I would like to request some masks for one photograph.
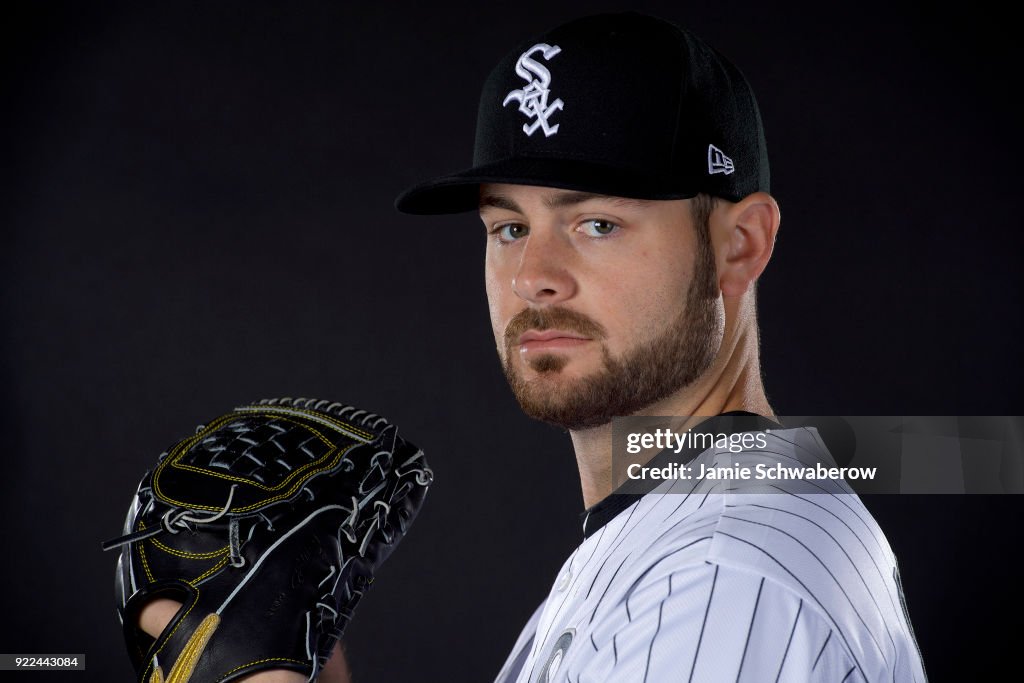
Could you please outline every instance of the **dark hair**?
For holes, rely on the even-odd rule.
[[[697,239],[696,244],[697,276],[700,282],[694,282],[698,289],[690,291],[701,298],[714,299],[719,295],[717,280],[717,269],[710,234],[710,216],[719,199],[709,194],[702,193],[695,196],[691,202],[691,214]]]
[[[700,193],[694,197],[691,203],[691,212],[695,226],[702,238],[709,239],[709,222],[711,213],[719,201],[717,197],[704,193]]]

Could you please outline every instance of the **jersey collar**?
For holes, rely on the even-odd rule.
[[[599,530],[612,519],[639,499],[640,495],[635,492],[635,485],[627,482],[580,515],[585,540]],[[711,432],[727,434],[760,431],[765,429],[780,428],[780,424],[770,419],[754,413],[739,411],[730,411],[700,422],[701,429]],[[705,450],[693,447],[684,449],[678,453],[663,451],[652,458],[651,463],[655,463],[665,455],[672,455],[671,461],[680,464],[687,464]],[[626,493],[622,492],[628,485],[634,492]]]

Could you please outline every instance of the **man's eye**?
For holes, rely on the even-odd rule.
[[[512,223],[498,226],[494,232],[497,234],[498,238],[501,242],[512,242],[525,237],[528,233],[528,228],[521,224]]]
[[[602,237],[607,236],[618,230],[621,227],[611,221],[600,219],[590,219],[581,223],[578,230],[584,234],[591,237]]]

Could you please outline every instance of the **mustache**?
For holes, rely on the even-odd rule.
[[[506,348],[511,348],[517,344],[520,336],[530,329],[541,331],[554,328],[571,332],[597,340],[605,338],[606,334],[605,328],[599,323],[581,313],[565,308],[554,307],[542,309],[527,308],[514,316],[507,325],[504,336]]]

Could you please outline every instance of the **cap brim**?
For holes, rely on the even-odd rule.
[[[479,187],[483,183],[533,185],[637,199],[663,200],[692,198],[698,193],[691,188],[695,185],[679,178],[658,178],[632,170],[587,161],[535,158],[515,158],[483,165],[445,176],[414,186],[403,193],[395,200],[395,207],[403,213],[419,215],[434,215],[458,213],[477,210],[479,206]]]

